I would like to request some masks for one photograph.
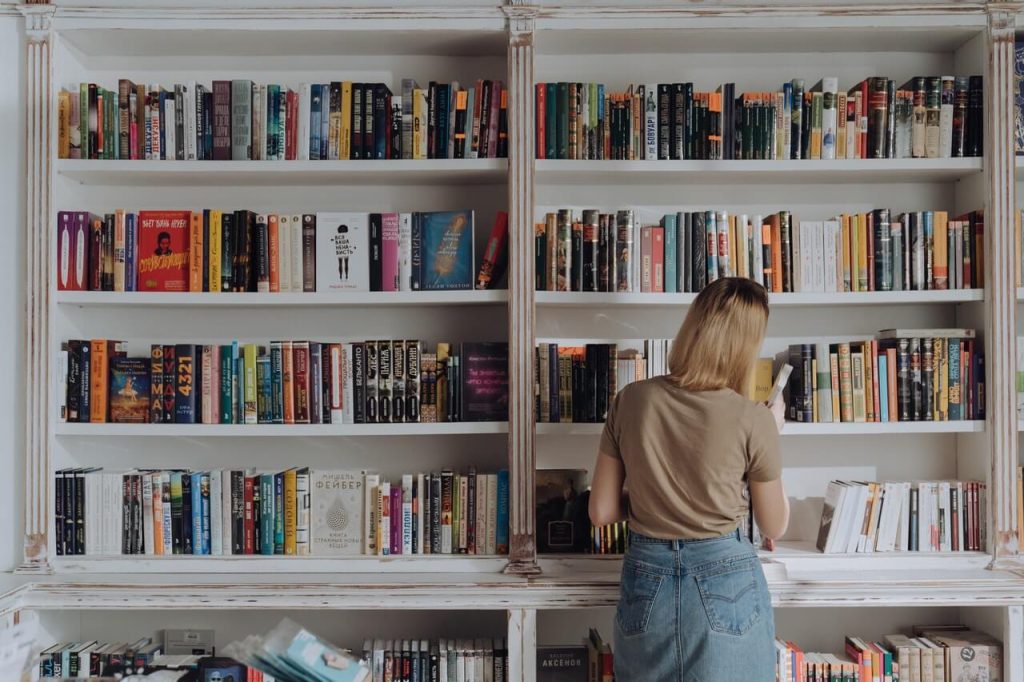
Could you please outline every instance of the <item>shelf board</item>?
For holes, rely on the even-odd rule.
[[[168,308],[313,307],[333,308],[356,307],[362,308],[383,306],[394,307],[412,306],[489,305],[505,304],[508,299],[508,290],[485,290],[481,291],[417,291],[399,292],[235,293],[203,293],[58,291],[55,299],[57,304],[86,308],[97,307],[125,307],[138,306]]]
[[[736,184],[769,184],[798,182],[818,184],[849,183],[869,183],[950,182],[981,172],[983,167],[981,157],[965,158],[927,159],[777,160],[748,161],[740,160],[705,161],[695,160],[676,161],[562,160],[537,160],[535,169],[539,184],[568,185],[603,184]]]
[[[330,437],[395,436],[502,434],[508,431],[508,422],[455,422],[448,423],[354,424],[258,424],[252,425],[230,424],[128,424],[58,423],[53,430],[56,436],[93,437],[160,437],[175,436],[192,438],[213,437]]]
[[[873,305],[897,305],[958,303],[984,300],[984,289],[962,289],[964,290],[830,293],[814,292],[769,294],[772,307],[795,307]],[[636,293],[564,292],[540,291],[535,293],[536,306],[541,307],[600,307],[674,307],[691,305],[697,294],[693,293]]]
[[[325,573],[498,573],[507,565],[507,556],[460,556],[438,555],[416,556],[302,556],[180,556],[89,556],[55,557],[52,563],[54,572],[58,574],[166,573],[183,574],[201,573],[206,574],[304,573],[308,574]]]
[[[369,160],[345,161],[157,161],[85,160],[63,159],[56,162],[57,174],[84,185],[139,186],[317,186],[342,184],[357,185],[392,185],[499,184],[507,180],[508,159]]]
[[[783,436],[857,435],[908,434],[943,433],[979,433],[984,431],[985,422],[981,420],[969,421],[853,423],[809,423],[787,422],[781,434]],[[598,436],[605,426],[600,423],[536,423],[537,435],[580,436]]]

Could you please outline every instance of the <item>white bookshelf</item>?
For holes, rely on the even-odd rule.
[[[597,294],[533,292],[532,223],[553,208],[718,209],[756,214],[785,209],[806,220],[885,206],[896,211],[986,209],[986,290],[773,295],[765,356],[799,340],[868,338],[883,327],[973,327],[988,344],[989,417],[983,422],[786,425],[783,441],[784,477],[793,508],[793,525],[775,553],[762,555],[782,635],[816,651],[850,633],[876,636],[920,622],[968,622],[1004,639],[1006,681],[1024,682],[1024,579],[1016,549],[1006,538],[1016,500],[1005,473],[1017,461],[1005,438],[1019,427],[1014,406],[1004,403],[1013,363],[990,342],[1015,336],[1016,317],[1004,304],[1024,297],[997,277],[1008,236],[1005,196],[1024,173],[1022,160],[966,159],[674,162],[532,160],[534,82],[566,80],[604,82],[614,91],[629,83],[693,81],[699,91],[733,80],[738,91],[768,89],[794,77],[836,76],[845,88],[867,75],[986,74],[986,111],[995,105],[994,87],[1013,83],[1004,8],[994,6],[991,28],[981,5],[939,0],[911,11],[847,0],[797,1],[785,16],[765,4],[711,0],[700,10],[658,0],[599,6],[577,0],[502,7],[475,0],[453,5],[339,3],[330,10],[302,0],[286,0],[284,9],[222,8],[204,0],[193,7],[135,7],[115,0],[97,6],[20,5],[27,17],[28,155],[26,264],[28,283],[25,561],[20,575],[0,579],[0,616],[38,610],[51,638],[102,637],[181,624],[217,627],[220,638],[264,630],[286,614],[351,646],[364,613],[375,610],[367,636],[456,636],[462,625],[509,639],[512,681],[532,681],[537,644],[577,643],[587,624],[596,623],[609,640],[621,557],[535,555],[533,473],[538,468],[592,469],[601,424],[533,424],[532,351],[536,340],[672,338],[693,294]],[[69,466],[283,468],[297,464],[326,468],[377,469],[388,475],[444,468],[511,469],[512,562],[505,557],[55,557],[50,521],[52,472]],[[266,339],[286,336],[315,338],[419,338],[431,340],[510,340],[513,356],[512,420],[499,424],[308,425],[61,425],[54,414],[55,352],[67,338],[122,338],[134,349],[154,340]],[[474,209],[481,247],[496,209],[510,210],[510,291],[325,294],[119,294],[54,291],[53,225],[58,210],[108,211],[114,209],[231,207],[266,211]],[[222,162],[71,161],[55,159],[56,90],[70,83],[163,82],[241,78],[289,84],[345,79],[392,83],[405,76],[428,80],[504,79],[510,88],[509,160]],[[988,481],[989,546],[984,552],[822,556],[813,547],[825,484],[834,477],[859,480],[976,479]],[[995,111],[986,117],[986,139],[1009,139],[1013,121]]]

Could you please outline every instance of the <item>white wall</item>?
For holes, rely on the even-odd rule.
[[[0,441],[0,571],[11,571],[20,562],[24,477],[24,352],[23,343],[25,266],[23,262],[25,218],[24,202],[25,184],[24,161],[25,157],[24,70],[24,40],[21,17],[5,12],[5,6],[0,3],[0,240],[0,346]]]

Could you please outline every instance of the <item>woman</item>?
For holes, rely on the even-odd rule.
[[[789,508],[782,484],[779,438],[785,408],[781,399],[770,409],[745,397],[768,322],[768,298],[764,287],[744,278],[721,278],[699,293],[675,338],[669,358],[669,374],[628,385],[616,396],[605,425],[592,484],[589,513],[596,526],[629,519],[630,544],[624,563],[614,631],[615,675],[618,681],[774,682],[774,628],[770,597],[754,546],[740,536],[737,523],[748,512],[743,489],[749,485],[754,516],[762,535],[775,540],[788,525]],[[628,503],[623,489],[628,480]]]

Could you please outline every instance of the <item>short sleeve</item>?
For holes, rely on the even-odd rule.
[[[619,447],[619,442],[617,424],[617,416],[619,409],[619,403],[623,393],[621,390],[615,397],[609,407],[608,413],[600,441],[599,452],[615,458],[621,461],[622,457]]]
[[[778,429],[771,411],[764,405],[756,404],[753,409],[753,414],[747,448],[747,477],[748,481],[763,482],[773,481],[781,478],[781,455]]]

